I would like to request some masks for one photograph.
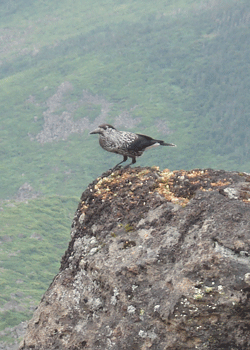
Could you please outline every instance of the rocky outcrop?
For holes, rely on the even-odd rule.
[[[29,324],[20,349],[72,349],[153,350],[196,349],[250,349],[250,176],[243,173],[207,170],[178,171],[172,172],[155,168],[121,169],[113,173],[108,172],[88,186],[82,196],[72,224],[71,241],[62,259],[60,271],[43,297]]]

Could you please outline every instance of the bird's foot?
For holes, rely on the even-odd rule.
[[[120,165],[116,165],[116,166],[110,169],[110,170],[114,171],[122,168],[122,166]]]

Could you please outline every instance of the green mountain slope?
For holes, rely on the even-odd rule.
[[[9,293],[16,290],[16,281],[22,270],[26,269],[25,261],[29,261],[29,271],[23,281],[18,287],[36,303],[57,271],[60,258],[67,245],[71,218],[62,216],[58,224],[56,213],[62,202],[67,213],[73,213],[79,196],[86,186],[101,173],[116,164],[120,158],[116,155],[105,153],[98,145],[97,137],[88,134],[92,128],[104,121],[114,124],[120,129],[140,132],[178,144],[176,149],[159,149],[147,151],[136,163],[142,166],[154,165],[171,169],[207,167],[250,172],[249,142],[250,126],[249,106],[250,26],[250,3],[246,0],[189,0],[165,1],[161,0],[87,1],[41,1],[19,0],[0,3],[0,104],[1,108],[0,153],[0,197],[3,201],[1,215],[3,222],[1,237],[17,237],[2,243],[3,280],[0,288],[3,292],[2,307],[7,301]],[[37,198],[18,205],[13,201],[26,183],[32,188]],[[31,313],[26,309],[11,321],[11,325],[17,324]],[[46,233],[46,239],[35,241],[29,238],[33,231],[42,236]],[[53,225],[56,225],[56,240],[62,242],[54,251]],[[23,247],[9,265],[7,257],[18,250],[19,244]],[[42,227],[47,214],[50,218],[49,225]],[[37,260],[41,259],[43,270],[36,268]],[[9,324],[6,320],[1,325],[2,329]],[[16,204],[11,208],[7,200]]]
[[[45,198],[34,199],[24,202],[9,201],[3,204],[1,208],[0,251],[0,259],[1,263],[0,274],[0,332],[7,327],[12,327],[25,320],[31,316],[37,303],[59,269],[62,253],[66,250],[69,239],[70,226],[72,219],[78,200],[77,198],[57,196],[49,196]]]
[[[176,150],[160,150],[142,160],[139,164],[159,164],[173,168],[209,167],[249,171],[249,118],[248,113],[249,95],[249,3],[245,1],[207,1],[201,5],[199,1],[179,1],[167,4],[163,1],[135,2],[126,1],[121,4],[109,1],[104,4],[97,2],[84,4],[77,0],[73,6],[66,1],[60,3],[50,2],[23,2],[1,5],[2,21],[2,39],[6,48],[1,54],[1,124],[3,128],[1,135],[1,161],[3,185],[0,194],[4,198],[12,195],[26,181],[43,193],[63,193],[78,194],[78,188],[87,185],[89,180],[116,162],[116,157],[102,153],[93,137],[88,136],[88,124],[83,133],[70,132],[65,138],[59,137],[53,142],[38,143],[35,138],[44,128],[44,113],[49,110],[52,118],[63,116],[63,112],[69,112],[73,120],[80,120],[86,117],[92,123],[100,114],[100,102],[81,101],[83,90],[106,101],[110,106],[105,119],[113,123],[116,117],[125,113],[137,120],[136,126],[132,123],[121,123],[120,127],[164,137],[178,145]],[[59,102],[49,109],[48,104],[64,82],[70,82],[71,88],[63,93]],[[60,133],[61,121],[51,134]],[[161,132],[164,123],[166,132],[170,132],[168,136]]]

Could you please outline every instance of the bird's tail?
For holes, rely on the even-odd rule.
[[[175,144],[171,143],[166,143],[163,141],[158,140],[158,143],[159,141],[160,145],[165,146],[177,147]]]

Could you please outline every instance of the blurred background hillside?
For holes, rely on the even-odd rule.
[[[210,168],[250,172],[250,4],[248,0],[155,0],[91,1],[17,0],[0,2],[0,94],[1,114],[0,149],[1,159],[0,214],[1,218],[0,235],[0,337],[3,342],[13,342],[16,326],[31,316],[35,307],[59,268],[60,259],[70,239],[70,225],[81,193],[91,181],[118,162],[121,157],[103,151],[98,144],[97,136],[89,135],[89,130],[106,121],[121,130],[139,132],[177,144],[177,149],[163,148],[146,152],[137,162],[138,166],[156,166],[172,169]]]

